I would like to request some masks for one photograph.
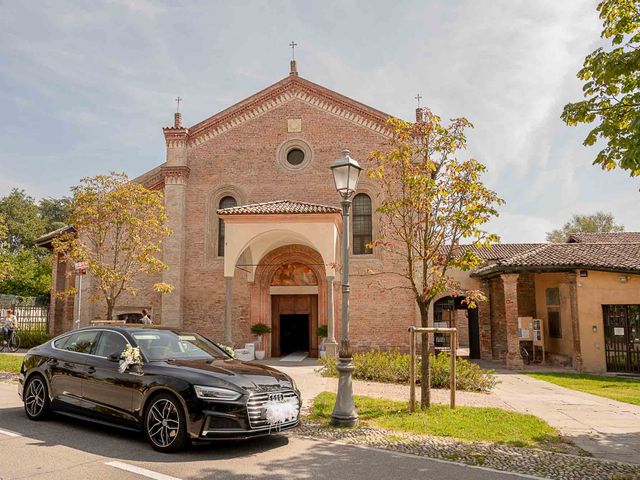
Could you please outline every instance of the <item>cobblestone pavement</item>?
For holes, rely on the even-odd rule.
[[[465,442],[440,437],[413,435],[366,427],[360,427],[353,429],[335,429],[313,421],[305,420],[295,434],[296,435],[376,448],[495,469],[507,472],[514,472],[544,478],[563,480],[640,480],[640,465],[631,464],[529,448],[523,448],[479,442]]]

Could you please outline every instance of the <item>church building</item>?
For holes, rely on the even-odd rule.
[[[188,128],[183,126],[180,112],[175,114],[174,125],[163,129],[166,146],[166,161],[134,180],[163,193],[171,235],[163,243],[162,260],[170,267],[161,274],[140,279],[139,295],[120,298],[114,314],[121,320],[132,320],[145,308],[156,324],[196,331],[216,341],[239,347],[256,340],[250,326],[261,322],[271,327],[265,354],[275,357],[301,351],[317,358],[320,350],[317,326],[328,325],[327,353],[335,352],[340,322],[340,272],[342,216],[330,166],[346,152],[366,168],[368,154],[388,140],[387,114],[300,77],[292,59],[289,75],[254,95]],[[536,344],[543,351],[542,360],[583,370],[640,372],[640,233],[575,237],[562,244],[500,244],[477,251],[486,263],[474,272],[453,272],[464,289],[482,289],[488,300],[469,310],[459,298],[444,295],[435,302],[431,312],[432,324],[458,327],[461,354],[501,362],[518,369],[523,365],[522,345],[536,358]],[[362,174],[352,203],[350,267],[350,339],[355,352],[374,348],[408,350],[408,327],[420,322],[414,296],[399,273],[403,268],[388,253],[368,245],[379,233],[376,183]],[[105,303],[58,298],[54,293],[68,289],[76,280],[72,267],[58,257],[54,260],[50,331],[55,334],[71,329],[77,317],[83,326],[105,317]],[[150,286],[160,281],[174,285],[174,292],[160,296]],[[82,299],[89,299],[96,290],[89,274],[82,285]],[[55,231],[37,240],[39,245],[50,248]],[[445,337],[432,339],[436,348],[446,347]]]
[[[369,153],[384,142],[388,134],[385,124],[389,115],[300,77],[293,60],[287,77],[242,101],[188,128],[183,126],[180,112],[175,114],[174,125],[163,129],[167,153],[165,162],[134,180],[148,187],[163,190],[170,235],[163,245],[162,259],[170,268],[158,276],[145,278],[137,296],[120,299],[115,314],[122,319],[145,308],[156,323],[195,330],[216,340],[239,346],[256,339],[249,331],[252,324],[264,323],[272,327],[266,355],[280,356],[300,349],[317,357],[320,343],[315,331],[319,325],[329,325],[329,340],[335,340],[339,331],[340,292],[339,277],[341,221],[340,195],[336,192],[330,165],[346,151],[364,167]],[[400,277],[391,273],[397,266],[391,264],[381,250],[367,248],[377,229],[375,185],[362,174],[352,204],[350,331],[354,349],[400,347],[406,344],[407,328],[418,320],[414,299],[408,290],[399,288]],[[82,323],[105,317],[102,302],[82,302]],[[161,280],[175,286],[173,293],[161,295],[153,292],[150,285]],[[71,327],[73,305],[67,305],[67,316],[61,314],[56,331]],[[85,298],[89,298],[93,288],[90,278],[84,279]]]

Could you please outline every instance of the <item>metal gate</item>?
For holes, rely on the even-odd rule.
[[[603,305],[604,330],[605,338],[605,350],[607,371],[618,372],[640,372],[640,305]]]

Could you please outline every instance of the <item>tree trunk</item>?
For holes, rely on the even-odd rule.
[[[108,320],[112,320],[113,318],[114,302],[110,300],[107,300],[107,312],[106,319]]]
[[[430,400],[431,380],[429,342],[429,334],[422,334],[421,337],[421,367],[421,398],[420,405],[422,410],[426,410],[430,407],[431,399]],[[421,327],[428,327],[428,314],[430,302],[422,303],[419,303],[421,322]]]

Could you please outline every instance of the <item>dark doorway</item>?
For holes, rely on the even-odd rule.
[[[636,373],[640,372],[640,305],[603,305],[605,348],[606,363],[607,371]]]
[[[480,336],[479,325],[478,312],[477,308],[467,309],[468,319],[468,330],[469,338],[470,358],[476,359],[480,359]]]
[[[280,351],[283,356],[293,352],[300,351],[309,352],[309,314],[280,314]]]

